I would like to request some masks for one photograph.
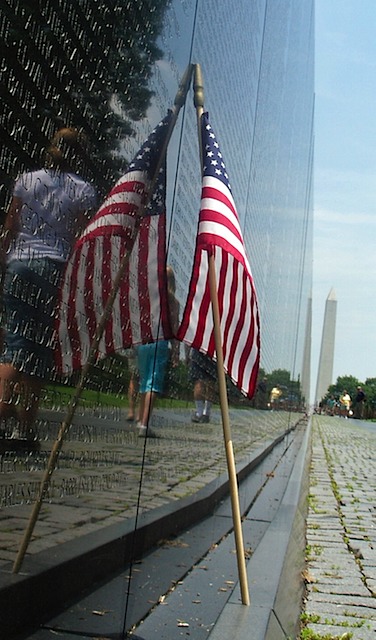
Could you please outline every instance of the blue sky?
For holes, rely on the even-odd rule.
[[[325,302],[331,288],[335,290],[337,301],[337,321],[333,381],[340,375],[353,375],[363,382],[368,377],[376,377],[376,93],[376,0],[316,0],[316,75],[314,235],[312,361],[312,391],[316,389],[317,370]]]

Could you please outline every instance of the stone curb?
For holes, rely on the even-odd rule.
[[[247,573],[251,582],[253,596],[249,607],[240,604],[240,588],[236,586],[210,636],[210,640],[227,640],[230,636],[240,640],[249,640],[252,629],[252,640],[282,640],[286,638],[298,638],[304,585],[302,577],[305,561],[305,522],[308,506],[307,498],[309,489],[309,470],[311,455],[311,420],[309,420],[302,444],[281,503],[277,513],[247,565]]]

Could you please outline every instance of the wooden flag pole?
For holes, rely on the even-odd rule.
[[[236,548],[239,578],[242,602],[245,605],[250,605],[250,600],[246,568],[244,547],[241,523],[241,519],[236,471],[232,441],[230,424],[226,381],[224,369],[221,328],[214,257],[211,253],[208,257],[209,265],[209,283],[213,318],[215,343],[217,362],[217,368],[221,413],[229,480],[230,491]],[[201,162],[203,167],[203,157],[201,137],[201,117],[204,110],[204,93],[202,75],[200,65],[196,63],[194,81],[194,102],[197,114]]]
[[[21,566],[37,521],[44,498],[47,493],[60,451],[62,447],[65,435],[70,427],[90,368],[95,360],[99,344],[113,307],[114,302],[127,267],[131,251],[131,248],[123,258],[113,284],[112,288],[101,317],[97,325],[94,338],[91,344],[87,361],[81,371],[80,377],[74,394],[68,406],[65,418],[61,424],[54,444],[40,485],[38,494],[13,567],[13,573],[18,573]],[[161,152],[149,191],[147,200],[144,204],[139,216],[140,219],[147,206],[154,189],[156,181],[167,151],[167,147],[177,120],[180,109],[184,104],[191,82],[193,71],[193,65],[189,64],[183,76],[174,102],[174,111],[164,145]],[[137,236],[138,228],[137,223],[131,241],[133,246]]]

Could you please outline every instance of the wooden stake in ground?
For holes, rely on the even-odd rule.
[[[215,343],[220,404],[228,472],[236,548],[238,569],[242,603],[250,606],[250,600],[246,568],[244,547],[242,531],[236,471],[229,416],[227,391],[223,360],[222,339],[221,332],[214,255],[208,256],[210,293],[213,317]],[[203,165],[201,133],[201,117],[204,111],[204,92],[202,76],[200,65],[196,63],[194,81],[194,102],[197,114],[201,163]]]
[[[131,247],[122,260],[114,281],[112,289],[101,317],[96,328],[95,336],[91,344],[88,359],[82,370],[77,387],[68,407],[64,421],[61,423],[58,435],[52,448],[46,469],[41,482],[38,494],[13,567],[13,573],[17,573],[20,569],[39,515],[42,504],[49,487],[52,475],[55,469],[57,460],[62,447],[65,435],[70,427],[90,368],[95,360],[98,347],[107,323],[110,317],[115,299],[126,270],[131,252]],[[168,133],[156,169],[152,182],[148,198],[143,207],[144,212],[152,195],[158,174],[163,162],[167,151],[167,147],[177,120],[180,109],[184,104],[191,81],[193,70],[193,65],[188,65],[175,98],[173,115]],[[133,245],[136,238],[138,229],[137,225],[132,239]],[[138,215],[142,216],[142,210]]]

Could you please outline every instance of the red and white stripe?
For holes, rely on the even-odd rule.
[[[213,321],[210,297],[208,273],[208,254],[214,255],[225,371],[245,395],[252,397],[255,391],[260,357],[260,338],[259,321],[256,294],[249,264],[245,252],[243,239],[234,202],[230,191],[222,181],[214,177],[205,176],[203,182],[200,213],[195,257],[189,294],[178,336],[184,342],[215,359],[215,351]]]
[[[130,251],[129,262],[115,299],[112,310],[100,341],[97,356],[99,358],[134,345],[149,342],[171,334],[168,316],[165,269],[166,252],[165,241],[165,214],[145,217],[141,220],[135,241],[133,236],[137,214],[143,204],[147,186],[145,172],[136,171],[127,173],[115,186],[76,244],[72,255],[67,265],[61,291],[57,327],[57,338],[56,363],[59,371],[66,374],[82,367],[87,361],[91,344],[124,255]]]

